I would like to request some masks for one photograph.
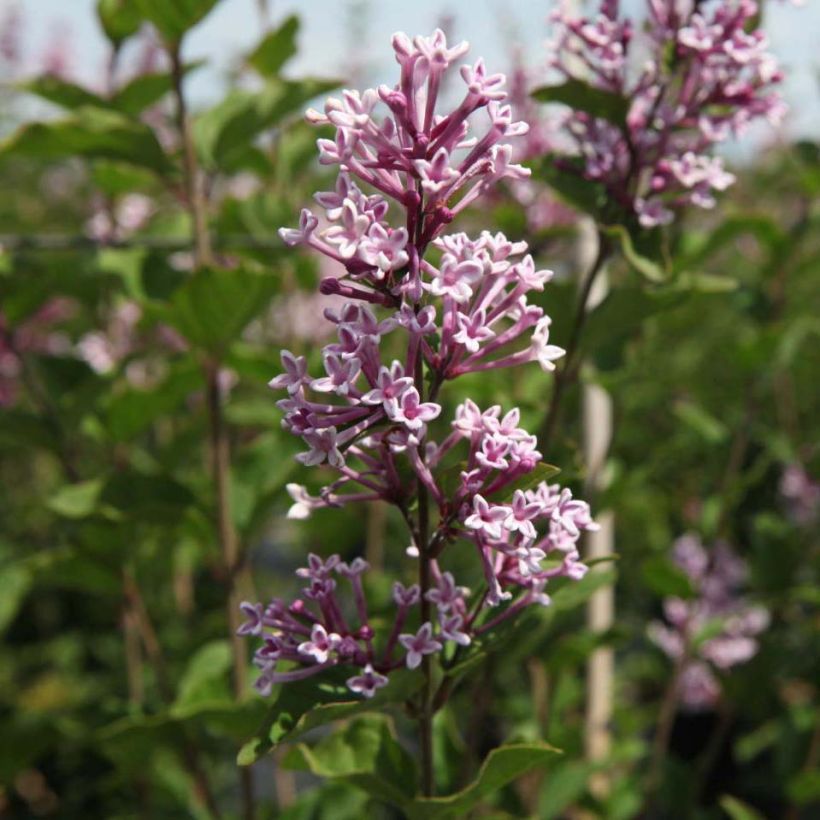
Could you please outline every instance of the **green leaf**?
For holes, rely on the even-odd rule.
[[[127,84],[117,91],[111,102],[114,107],[123,112],[133,116],[137,115],[160,100],[173,89],[173,79],[169,72],[154,72],[139,75],[130,80]],[[183,70],[183,76],[195,70],[204,64],[204,59],[184,65]]]
[[[805,770],[800,772],[790,779],[787,788],[788,794],[794,802],[801,806],[814,803],[820,800],[820,772],[813,770]]]
[[[235,164],[244,158],[254,139],[263,131],[279,124],[282,119],[299,109],[313,98],[338,86],[338,81],[306,79],[296,81],[277,78],[268,80],[260,92],[234,90],[220,103],[196,119],[193,129],[195,144],[204,165],[230,171]]]
[[[566,581],[560,589],[550,594],[552,599],[551,609],[559,611],[566,611],[577,607],[584,603],[599,589],[614,584],[617,578],[617,573],[615,569],[604,570],[600,569],[588,573],[579,581]]]
[[[257,736],[242,747],[237,758],[238,765],[251,765],[282,742],[293,740],[311,729],[365,712],[380,710],[389,704],[402,702],[412,697],[422,684],[421,674],[407,670],[399,670],[391,674],[389,684],[369,700],[361,699],[351,700],[351,693],[344,681],[351,675],[349,671],[334,669],[303,681],[297,686],[284,686],[270,709],[264,724]]]
[[[199,23],[212,9],[216,4],[217,0],[166,0],[131,0],[132,4],[142,15],[144,19],[154,24],[158,30],[170,44],[178,44],[187,31]]]
[[[684,572],[663,555],[657,555],[646,559],[641,566],[641,574],[645,583],[652,591],[661,596],[674,596],[684,598],[690,598],[694,596],[695,592],[690,579]]]
[[[533,489],[543,481],[547,481],[559,474],[562,471],[557,466],[541,462],[531,471],[505,487],[500,491],[503,495],[494,500],[502,502],[510,501],[517,490],[525,491]]]
[[[46,74],[23,83],[18,86],[20,90],[30,93],[61,107],[71,110],[84,106],[107,107],[108,103],[100,96],[80,86],[52,74]]]
[[[618,241],[623,255],[626,260],[638,273],[651,282],[660,283],[668,281],[669,273],[660,265],[648,257],[643,255],[636,250],[633,238],[628,229],[622,225],[608,225],[600,227],[605,234]]]
[[[99,21],[104,32],[115,48],[119,48],[123,41],[137,32],[142,24],[142,18],[132,0],[98,0],[97,7],[97,13]]]
[[[537,101],[547,103],[562,103],[577,111],[583,111],[597,118],[604,119],[623,129],[626,127],[626,119],[630,106],[629,100],[619,94],[592,86],[580,79],[571,78],[558,85],[541,87],[534,90],[531,95]]]
[[[152,390],[129,389],[111,396],[103,405],[103,423],[109,434],[114,440],[123,442],[134,438],[147,430],[159,419],[176,411],[188,396],[204,386],[204,380],[201,369],[188,360],[177,366],[172,365],[166,379]]]
[[[219,700],[231,701],[229,674],[232,664],[230,645],[227,640],[218,640],[206,644],[197,650],[191,658],[180,682],[179,689],[172,711],[181,714],[200,704]]]
[[[0,605],[0,635],[6,629],[15,617],[28,592],[32,585],[32,572],[21,562],[0,567]]]
[[[168,524],[178,523],[186,509],[195,504],[195,498],[189,489],[169,475],[140,472],[134,469],[116,471],[107,481],[100,497],[100,501],[107,506],[116,510],[124,517],[140,522]]]
[[[221,357],[230,344],[236,340],[250,321],[265,311],[271,298],[279,286],[279,278],[270,274],[259,274],[243,269],[231,270],[207,268],[199,270],[173,293],[167,305],[152,306],[158,318],[173,326],[193,345]]]
[[[48,500],[47,505],[51,510],[67,518],[78,519],[88,516],[97,508],[103,485],[102,479],[96,479],[64,486]]]
[[[674,286],[675,290],[690,291],[709,294],[726,293],[737,290],[740,284],[738,280],[732,277],[717,275],[684,271],[675,277]]]
[[[248,64],[264,77],[277,75],[282,66],[293,56],[297,53],[296,37],[300,26],[299,20],[295,15],[291,15],[276,29],[267,34],[248,58]]]
[[[300,743],[290,751],[283,762],[287,767],[307,770],[318,776],[347,782],[362,789],[375,798],[402,807],[408,804],[415,794],[417,786],[417,775],[415,761],[393,736],[389,719],[382,715],[367,715],[354,720],[342,730],[325,738],[312,748]]]
[[[719,444],[727,439],[729,435],[729,431],[725,424],[708,412],[705,408],[690,401],[680,400],[673,405],[674,413],[678,418],[696,432],[709,444]]]
[[[731,820],[764,820],[763,815],[749,805],[730,795],[722,795],[719,801],[719,805]]]
[[[148,126],[116,112],[96,107],[84,106],[77,109],[72,117],[52,122],[35,122],[22,127],[0,145],[0,156],[15,155],[53,161],[79,156],[88,158],[114,160],[149,169],[163,177],[173,172],[173,166],[165,155],[154,134]]]
[[[466,817],[482,801],[494,795],[502,788],[519,777],[534,769],[545,766],[551,762],[561,751],[546,743],[524,743],[506,745],[491,751],[483,763],[476,779],[464,789],[450,796],[430,798],[419,798],[407,807],[408,816],[413,820],[428,820],[451,817],[457,818]]]
[[[578,159],[561,157],[548,154],[541,160],[532,164],[534,178],[547,184],[568,204],[578,210],[599,219],[608,202],[607,191],[601,183],[584,178],[583,161]]]

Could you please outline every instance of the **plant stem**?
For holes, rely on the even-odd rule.
[[[212,262],[212,253],[208,228],[207,205],[202,176],[199,171],[186,103],[182,87],[183,70],[179,44],[170,51],[172,80],[176,102],[176,117],[178,129],[182,143],[185,182],[188,208],[193,221],[193,234],[197,266],[205,266]]]
[[[581,333],[586,322],[588,301],[595,281],[609,258],[611,251],[609,240],[599,232],[598,237],[598,248],[595,260],[586,275],[579,294],[577,306],[566,349],[563,365],[556,371],[554,387],[548,410],[538,435],[539,445],[543,451],[547,451],[560,417],[565,390],[577,375],[576,359],[579,352]]]
[[[218,534],[227,589],[226,602],[227,621],[231,639],[234,692],[238,701],[245,696],[247,687],[247,661],[245,643],[237,633],[240,623],[240,593],[237,587],[236,579],[241,562],[238,538],[233,522],[230,495],[230,442],[222,411],[222,399],[219,381],[220,363],[212,358],[205,363],[210,458],[216,497]],[[177,123],[182,143],[188,208],[192,218],[195,261],[196,269],[213,264],[212,251],[208,227],[207,201],[202,175],[198,166],[182,84],[183,72],[179,43],[170,50]],[[251,767],[239,767],[240,789],[243,819],[252,820],[255,816],[253,774]]]
[[[684,652],[677,661],[672,675],[665,690],[658,718],[646,786],[647,816],[651,810],[667,753],[677,707],[680,679],[689,656]]]
[[[134,615],[146,653],[153,668],[162,700],[169,705],[173,703],[174,695],[162,649],[135,576],[127,568],[123,573],[123,589],[127,605]],[[195,745],[185,735],[182,745],[182,757],[193,779],[198,798],[205,806],[212,817],[219,818],[221,815],[210,785],[207,773],[200,764],[198,752]]]
[[[426,796],[432,796],[434,792],[432,721],[433,684],[432,655],[424,654],[421,667],[424,680],[421,692],[421,707],[419,711],[419,727],[421,754],[422,794]],[[420,605],[421,623],[432,622],[431,617],[432,608],[426,594],[431,585],[431,561],[429,537],[429,497],[428,492],[422,481],[418,479],[417,484],[418,510],[417,529],[418,534]],[[422,401],[424,401],[424,371],[422,358],[419,356],[415,376],[415,383]]]

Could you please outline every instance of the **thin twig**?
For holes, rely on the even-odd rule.
[[[576,358],[579,352],[582,331],[586,322],[588,301],[594,284],[598,275],[604,267],[611,253],[611,246],[609,240],[599,232],[598,237],[598,248],[595,260],[587,273],[579,294],[576,310],[562,366],[556,370],[554,385],[549,407],[538,435],[539,444],[543,452],[547,450],[552,439],[560,417],[565,390],[577,376]]]
[[[236,634],[240,624],[240,596],[236,581],[236,575],[241,564],[238,537],[234,527],[230,497],[230,443],[223,415],[221,391],[219,381],[220,363],[210,359],[205,365],[210,458],[216,497],[218,532],[225,574],[227,622],[231,637],[234,690],[237,700],[245,697],[247,686],[247,664],[245,642]],[[196,267],[201,268],[212,264],[212,249],[208,227],[207,201],[203,177],[198,166],[182,83],[183,69],[179,45],[169,49],[171,61],[177,124],[182,142],[187,202],[192,219],[195,261]],[[255,817],[253,771],[250,767],[238,767],[242,808],[242,816],[247,820]]]

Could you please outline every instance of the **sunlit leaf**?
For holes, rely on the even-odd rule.
[[[402,807],[415,795],[417,775],[414,758],[394,739],[388,719],[381,715],[366,715],[351,722],[343,730],[333,733],[312,747],[300,744],[293,748],[285,758],[285,764],[292,768],[305,769],[321,777],[343,780],[362,789],[375,798]]]
[[[538,87],[530,95],[539,102],[550,103],[562,103],[577,111],[582,111],[594,117],[606,120],[624,129],[626,125],[626,118],[629,111],[630,101],[622,95],[592,86],[582,80],[571,78],[558,85]]]

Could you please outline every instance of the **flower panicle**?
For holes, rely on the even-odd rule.
[[[763,119],[777,126],[787,109],[777,89],[783,77],[762,30],[754,28],[759,5],[751,0],[733,0],[712,4],[650,0],[647,27],[648,55],[637,72],[632,71],[631,53],[638,51],[633,23],[621,15],[618,2],[602,0],[596,16],[578,16],[563,4],[551,15],[555,28],[551,65],[565,79],[580,79],[629,102],[625,123],[617,123],[579,111],[568,114],[564,122],[586,178],[603,184],[608,194],[648,229],[671,222],[677,209],[689,205],[707,209],[715,206],[715,194],[728,188],[736,179],[710,151],[718,143],[743,134],[753,122]],[[568,162],[568,171],[577,168]]]
[[[320,292],[344,297],[340,307],[324,311],[337,336],[321,350],[323,375],[311,375],[306,357],[284,350],[281,355],[283,371],[269,385],[282,393],[283,428],[303,440],[306,449],[296,457],[305,466],[322,466],[336,476],[315,495],[299,484],[289,484],[291,518],[304,519],[317,510],[373,500],[396,506],[407,523],[412,540],[406,554],[429,565],[429,587],[394,587],[395,618],[387,636],[374,635],[360,572],[351,576],[354,608],[337,601],[338,555],[325,562],[315,556],[299,575],[311,581],[302,598],[290,606],[274,602],[276,618],[260,605],[245,605],[250,619],[242,634],[267,635],[256,659],[262,669],[259,687],[264,693],[276,682],[306,677],[335,664],[352,666],[358,673],[348,680],[350,690],[369,698],[397,667],[417,668],[428,655],[456,652],[528,604],[550,604],[545,588],[553,577],[581,578],[586,570],[577,548],[581,531],[595,528],[587,505],[561,487],[531,480],[542,459],[535,437],[519,426],[519,410],[481,409],[469,399],[459,406],[448,429],[439,393],[447,383],[464,375],[534,363],[549,373],[565,351],[550,342],[550,318],[529,297],[547,287],[553,272],[538,269],[525,244],[485,229],[476,237],[444,231],[449,222],[500,179],[523,179],[528,172],[513,162],[510,140],[527,132],[505,103],[504,75],[490,73],[482,60],[459,67],[464,96],[447,114],[437,112],[442,78],[467,51],[467,44],[449,45],[440,30],[428,38],[397,34],[392,40],[400,75],[396,87],[346,92],[307,115],[310,122],[336,127],[335,138],[318,140],[321,162],[340,168],[334,189],[314,195],[324,214],[303,210],[297,227],[280,231],[286,244],[307,246],[337,263],[341,274],[321,281]],[[472,594],[440,563],[446,547],[457,539],[473,543],[485,584]],[[422,491],[430,500],[430,533],[413,518]],[[445,430],[440,440],[430,431]]]

